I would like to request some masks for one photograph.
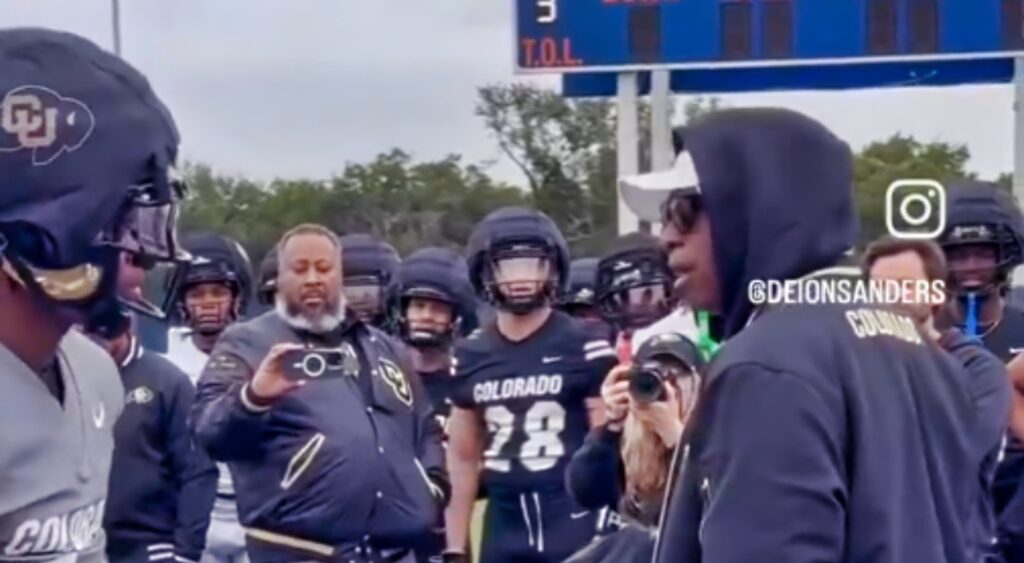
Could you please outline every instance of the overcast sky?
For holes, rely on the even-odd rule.
[[[121,0],[124,56],[145,72],[177,118],[184,140],[186,158],[210,162],[221,170],[262,178],[277,176],[323,177],[342,170],[347,161],[364,161],[395,146],[409,150],[418,159],[436,159],[454,151],[475,162],[496,160],[500,154],[473,112],[476,86],[491,82],[513,80],[511,0]],[[785,105],[817,117],[856,147],[899,131],[922,139],[968,143],[973,156],[970,167],[987,177],[1012,168],[1012,86],[1002,86],[725,96],[730,105]],[[72,31],[112,47],[109,0],[0,0],[0,26],[36,25]],[[512,164],[500,161],[489,170],[503,179],[520,181]],[[555,78],[532,78],[555,87]]]

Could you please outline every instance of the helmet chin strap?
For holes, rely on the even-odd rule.
[[[978,297],[976,293],[972,292],[966,295],[965,304],[965,312],[964,333],[970,338],[979,338],[978,320],[979,312]]]

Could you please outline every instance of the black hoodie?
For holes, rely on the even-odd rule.
[[[683,141],[693,160],[711,226],[728,340],[707,370],[706,384],[688,433],[688,446],[680,449],[674,488],[664,514],[656,560],[663,563],[838,562],[879,563],[935,563],[968,561],[964,521],[972,509],[980,460],[973,439],[975,408],[959,362],[919,333],[910,317],[873,305],[811,304],[778,305],[756,312],[747,297],[747,284],[754,279],[794,279],[807,276],[847,279],[860,273],[846,268],[821,269],[838,264],[855,241],[857,225],[852,194],[852,156],[848,147],[820,124],[796,112],[777,109],[740,109],[711,114],[682,131]]]

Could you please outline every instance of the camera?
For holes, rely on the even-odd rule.
[[[282,359],[284,374],[289,380],[323,379],[344,376],[344,355],[341,351],[332,349],[305,349],[286,352]]]
[[[670,377],[669,371],[663,368],[661,364],[655,361],[648,361],[635,366],[629,371],[629,392],[635,401],[642,404],[648,404],[665,400],[667,395],[664,385],[666,380]]]

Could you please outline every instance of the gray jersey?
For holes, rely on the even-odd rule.
[[[113,448],[113,425],[123,409],[124,392],[115,364],[106,352],[80,333],[72,329],[61,341],[58,354],[64,389],[63,407],[48,390],[42,379],[5,347],[0,344],[0,561],[58,561],[62,563],[104,561],[105,538],[101,526]]]

